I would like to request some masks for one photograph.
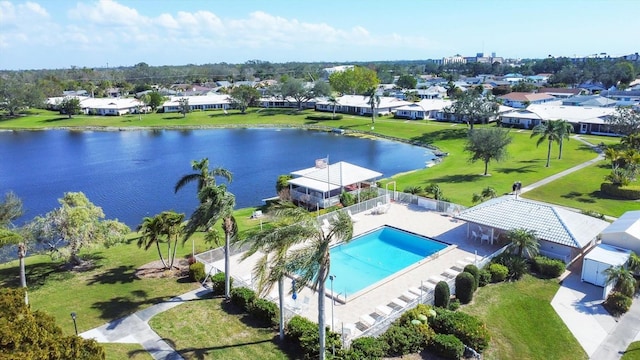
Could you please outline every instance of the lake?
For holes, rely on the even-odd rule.
[[[300,129],[256,129],[166,130],[86,131],[51,130],[45,131],[0,131],[0,196],[12,190],[24,202],[25,216],[18,222],[22,223],[59,207],[57,200],[66,192],[84,192],[92,203],[102,207],[107,218],[120,220],[134,229],[147,216],[152,216],[165,210],[184,212],[188,217],[197,205],[195,184],[186,187],[177,194],[173,192],[175,182],[184,175],[192,172],[191,161],[208,157],[211,168],[221,166],[231,171],[234,178],[228,189],[236,195],[237,208],[262,205],[262,199],[276,195],[275,186],[277,176],[313,166],[315,159],[329,157],[330,163],[345,161],[380,172],[386,177],[402,172],[425,167],[425,163],[435,157],[426,148],[385,140],[374,140]]]

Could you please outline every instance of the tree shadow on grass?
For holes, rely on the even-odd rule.
[[[184,359],[194,359],[201,360],[215,358],[211,352],[238,347],[247,348],[254,345],[258,345],[271,342],[277,344],[277,342],[275,338],[248,342],[242,342],[233,344],[198,348],[191,347],[182,349],[176,349],[176,350]],[[128,352],[129,357],[134,357],[135,355],[148,353],[146,350],[134,350]],[[281,347],[283,351],[285,351],[290,359],[298,359],[299,357],[292,351],[288,353],[285,347]],[[165,342],[175,349],[176,348],[175,341],[174,343],[171,339],[163,338]]]
[[[66,120],[72,120],[73,118],[70,119],[68,116],[64,116],[62,117],[58,117],[49,119],[45,119],[40,122],[46,123],[49,123],[54,122]]]
[[[439,177],[424,181],[425,184],[436,183],[460,183],[473,182],[479,179],[484,178],[484,176],[480,174],[460,174],[456,175],[447,175]]]
[[[139,310],[143,305],[153,305],[170,300],[170,296],[150,298],[146,298],[147,294],[145,291],[136,290],[131,292],[129,296],[119,296],[93,303],[90,308],[98,310],[101,312],[99,317],[104,320],[109,321],[129,315]]]
[[[583,195],[582,193],[574,191],[571,191],[571,192],[561,195],[561,197],[568,199],[573,199],[579,197]]]
[[[437,141],[446,140],[463,139],[467,137],[468,133],[468,129],[464,128],[452,128],[450,129],[444,129],[426,133],[411,138],[412,141],[417,141],[428,144],[432,144]]]
[[[91,280],[88,281],[87,285],[100,284],[120,284],[131,283],[136,280],[140,280],[135,276],[135,268],[131,265],[126,266],[122,265],[121,266],[114,268],[109,269],[105,271],[94,275]]]
[[[167,116],[162,118],[165,120],[175,120],[184,119],[187,117],[179,116]]]
[[[524,165],[526,166],[517,167],[505,168],[507,167],[500,168],[496,168],[495,171],[501,173],[508,174],[512,174],[514,173],[519,174],[535,172],[534,165]]]
[[[27,285],[30,290],[34,290],[39,288],[47,283],[52,282],[59,281],[71,278],[75,275],[66,269],[63,263],[57,262],[51,262],[32,264],[30,264],[27,259],[25,267],[25,273],[27,281]],[[18,287],[20,274],[18,264],[17,266],[0,270],[0,285],[10,287]]]

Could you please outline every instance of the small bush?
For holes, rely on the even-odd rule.
[[[460,308],[461,304],[459,300],[458,299],[454,299],[454,300],[450,302],[448,309],[448,310],[452,311],[456,311]]]
[[[519,280],[523,275],[529,271],[528,264],[524,258],[511,254],[505,252],[495,257],[491,262],[496,263],[503,265],[507,267],[509,271],[508,277],[512,280]]]
[[[387,343],[377,338],[364,336],[356,339],[351,343],[350,353],[352,359],[381,359],[388,353],[389,347]]]
[[[231,301],[233,304],[247,312],[249,311],[250,304],[256,299],[256,294],[252,289],[244,287],[237,287],[239,288],[234,288],[230,290]]]
[[[299,315],[294,315],[289,321],[286,326],[285,331],[285,335],[287,339],[293,342],[297,342],[304,334],[309,333],[318,332],[318,326],[313,322]]]
[[[468,272],[463,272],[458,274],[455,279],[456,297],[462,304],[466,304],[470,302],[473,298],[475,280],[472,274]]]
[[[444,308],[448,308],[450,300],[450,289],[448,284],[443,281],[439,281],[436,285],[434,292],[434,306]]]
[[[380,340],[384,341],[388,346],[388,355],[393,356],[400,356],[413,353],[417,353],[423,350],[434,335],[435,335],[432,329],[426,324],[421,324],[415,325],[411,324],[407,325],[402,325],[395,323],[384,333],[380,336]]]
[[[269,326],[273,327],[279,324],[279,311],[278,306],[274,303],[265,299],[260,298],[256,298],[253,302],[249,303],[248,313],[265,326]]]
[[[485,324],[476,317],[459,311],[451,311],[439,308],[435,308],[437,315],[429,318],[429,324],[436,333],[441,334],[448,334],[453,335],[460,339],[463,343],[480,352],[487,348],[490,340],[490,335]]]
[[[356,204],[357,200],[355,196],[353,194],[346,192],[342,192],[340,196],[340,201],[344,207],[347,207]]]
[[[534,270],[538,272],[542,277],[551,278],[556,278],[563,274],[566,268],[566,265],[563,261],[542,256],[536,256],[533,260],[533,266]]]
[[[314,114],[312,115],[308,115],[307,114],[306,119],[311,120],[321,121],[326,120],[338,120],[342,119],[342,115],[336,114],[335,117],[331,114],[327,115],[323,114]]]
[[[613,291],[609,295],[603,305],[611,315],[615,316],[617,317],[629,311],[633,299],[619,292]]]
[[[189,276],[192,281],[197,282],[201,282],[205,279],[206,275],[205,271],[205,267],[203,263],[196,262],[189,265]]]
[[[478,288],[479,284],[479,270],[476,265],[471,264],[467,265],[466,265],[463,271],[469,273],[473,276],[474,280],[474,286],[473,291],[474,291]]]
[[[412,320],[418,320],[424,323],[428,323],[422,319],[426,318],[428,321],[428,317],[435,316],[435,312],[430,305],[422,304],[418,304],[417,306],[403,313],[400,317],[398,321],[399,325],[411,325]]]
[[[431,351],[437,355],[446,359],[460,359],[463,355],[465,349],[464,345],[458,338],[453,335],[443,334],[437,334],[432,340],[430,347]]]
[[[490,263],[489,270],[490,275],[491,279],[491,282],[495,283],[505,281],[508,275],[509,271],[509,269],[505,266],[501,264],[495,263],[491,264]]]
[[[225,293],[225,273],[223,272],[219,272],[212,276],[211,278],[213,295],[224,295]],[[230,282],[231,288],[233,283],[233,278],[230,278]]]
[[[492,279],[492,274],[487,270],[483,269],[479,271],[479,286],[482,287],[483,287],[490,283]]]

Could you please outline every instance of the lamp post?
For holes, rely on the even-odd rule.
[[[71,314],[70,314],[74,324],[74,326],[76,337],[78,334],[78,332],[76,320],[76,314],[75,312],[71,312]]]
[[[331,306],[331,331],[335,331],[334,324],[334,312],[335,296],[333,288],[333,283],[336,276],[334,275],[330,275],[329,278],[331,282],[331,297],[332,301]],[[335,355],[335,344],[336,343],[332,342],[332,354]]]

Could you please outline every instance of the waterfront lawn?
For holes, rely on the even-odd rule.
[[[640,360],[640,341],[632,342],[626,350],[621,358],[621,360]]]
[[[589,210],[619,218],[624,212],[640,209],[640,201],[617,199],[611,198],[600,192],[600,184],[604,181],[604,177],[612,171],[608,161],[600,161],[600,162],[568,175],[543,186],[523,194],[523,197],[541,201],[546,201],[565,206],[576,208],[583,210]]]
[[[290,359],[277,343],[277,332],[269,328],[263,328],[254,326],[251,318],[235,309],[233,305],[223,303],[223,298],[206,298],[202,300],[189,302],[157,315],[150,320],[150,326],[161,338],[168,339],[174,348],[186,359]]]
[[[588,357],[582,348],[552,307],[550,302],[560,286],[557,279],[544,280],[525,275],[522,280],[489,285],[478,289],[471,304],[462,307],[461,310],[477,316],[485,322],[490,332],[492,337],[489,347],[483,355],[484,359],[538,359],[542,360],[551,359],[587,359]]]

